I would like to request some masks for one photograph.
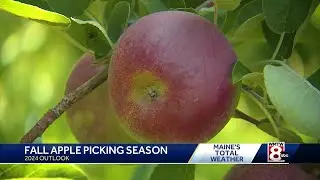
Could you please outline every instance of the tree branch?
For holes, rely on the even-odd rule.
[[[29,130],[23,137],[20,141],[20,143],[32,143],[36,138],[40,137],[49,126],[57,119],[69,108],[79,100],[91,92],[100,85],[107,80],[108,76],[108,65],[106,65],[105,69],[96,75],[76,89],[64,97],[63,98],[58,104],[51,109],[36,123],[34,127]]]
[[[237,109],[236,108],[234,115],[235,118],[240,118],[251,123],[255,125],[257,125],[261,122],[249,116]]]

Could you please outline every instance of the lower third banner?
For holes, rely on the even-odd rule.
[[[285,163],[320,163],[320,144],[288,144],[276,142],[275,143],[259,144],[0,144],[0,164],[15,164],[20,163],[24,164],[47,163],[75,163],[110,164],[114,163],[119,164],[140,164],[144,163],[161,164],[226,164],[234,164]]]

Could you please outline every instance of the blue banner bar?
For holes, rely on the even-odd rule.
[[[167,164],[171,163],[178,164],[235,164],[284,163],[320,163],[320,144],[287,144],[279,142],[264,144],[0,144],[0,164],[12,164],[21,163],[25,164],[48,163],[65,163],[112,164],[139,164],[143,163],[162,164]]]

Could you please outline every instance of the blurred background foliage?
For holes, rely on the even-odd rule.
[[[0,10],[0,135],[0,143],[17,143],[23,135],[48,109],[52,107],[63,97],[67,78],[77,60],[83,53],[58,31],[36,22],[17,17]],[[305,32],[298,39],[290,59],[293,68],[307,78],[320,67],[320,43],[320,10],[319,6],[304,30]],[[214,143],[260,143],[278,140],[262,131],[252,124],[237,118],[232,118],[226,127],[215,137],[209,142]],[[236,39],[231,40],[239,58],[247,60],[243,63],[266,59],[273,53],[263,38],[261,26],[249,29],[254,33],[237,34]],[[119,179],[123,180],[130,179],[134,171],[138,165],[75,165],[90,179]],[[64,114],[42,135],[42,143],[77,143],[66,122],[66,118]],[[28,171],[31,177],[54,177],[56,174],[34,173],[39,167],[43,169],[51,167],[48,165],[17,165],[13,166],[2,165],[0,169],[0,178],[11,174],[12,178],[18,178],[18,172]],[[196,171],[196,180],[221,179],[232,165],[198,165]],[[252,108],[252,102],[246,97],[242,95],[238,108],[249,115],[258,119],[266,118],[259,109]],[[316,142],[313,138],[302,136],[305,142]],[[85,177],[74,178],[81,179]]]

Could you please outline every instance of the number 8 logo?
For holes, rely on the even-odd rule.
[[[274,146],[270,148],[270,152],[271,152],[269,156],[269,158],[273,161],[279,161],[283,158],[281,158],[281,154],[282,148],[281,148],[278,146]]]

